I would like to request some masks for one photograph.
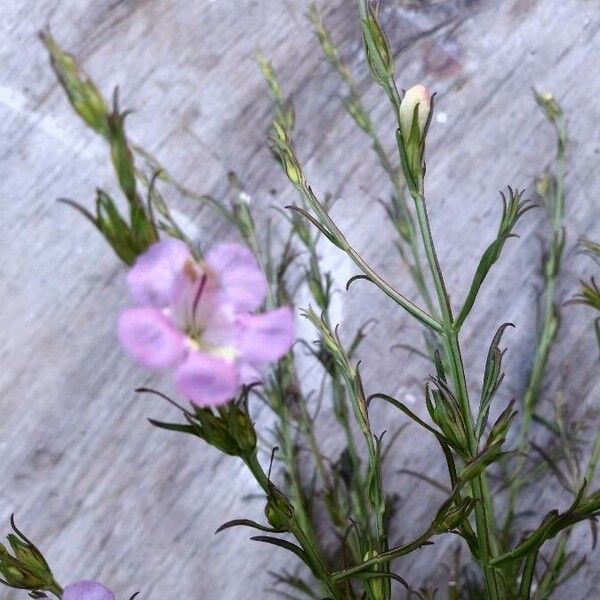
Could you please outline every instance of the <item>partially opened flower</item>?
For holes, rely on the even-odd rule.
[[[254,256],[246,247],[239,244],[221,244],[214,247],[200,264],[195,260],[186,245],[178,240],[171,239],[154,244],[144,255],[140,256],[128,275],[128,286],[138,306],[124,311],[119,320],[118,331],[121,344],[142,365],[155,369],[174,369],[176,388],[198,406],[215,406],[231,400],[240,385],[260,381],[260,368],[277,360],[289,351],[294,337],[292,310],[287,306],[260,314],[252,314],[263,304],[267,289],[267,281]]]
[[[401,134],[407,143],[410,137],[414,119],[416,118],[416,124],[419,138],[423,138],[431,112],[431,94],[425,86],[421,85],[415,85],[407,90],[401,102],[399,110],[400,126]]]
[[[115,596],[111,591],[100,583],[89,581],[82,581],[66,587],[62,596],[62,600],[114,600]]]

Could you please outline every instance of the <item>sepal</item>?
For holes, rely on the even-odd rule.
[[[136,391],[142,393],[150,393],[166,400],[177,407],[183,414],[188,423],[170,423],[149,419],[150,423],[159,428],[171,431],[190,434],[198,437],[222,452],[232,456],[247,457],[252,455],[256,451],[257,443],[257,435],[248,411],[248,398],[250,387],[244,386],[237,399],[216,409],[204,408],[193,406],[193,412],[178,405],[164,394],[148,388],[140,388]]]
[[[15,526],[14,517],[11,517],[11,525],[14,532],[7,536],[10,551],[4,544],[0,544],[0,582],[9,587],[28,590],[33,592],[43,590],[58,594],[62,593],[62,589],[56,582],[53,574],[45,558],[35,545]]]

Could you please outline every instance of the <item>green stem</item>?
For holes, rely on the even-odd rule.
[[[544,292],[543,321],[532,369],[523,398],[523,415],[521,429],[519,434],[518,449],[522,456],[517,463],[511,486],[504,526],[504,537],[506,537],[512,521],[522,481],[518,476],[524,467],[530,446],[529,434],[543,379],[552,346],[556,336],[559,324],[559,317],[555,302],[556,287],[564,242],[562,238],[565,198],[564,184],[566,168],[565,158],[566,136],[565,122],[561,120],[556,126],[557,136],[557,163],[556,194],[553,200],[551,219],[552,237],[549,254],[544,264]]]
[[[471,456],[476,456],[478,448],[478,443],[475,433],[464,368],[457,331],[455,331],[451,306],[436,253],[424,198],[415,192],[413,195],[421,234],[437,295],[443,324],[441,337],[459,404],[466,427],[468,449]],[[493,531],[494,525],[493,506],[485,473],[482,473],[473,479],[471,486],[473,495],[477,502],[475,506],[475,519],[477,536],[479,541],[480,560],[483,567],[488,600],[497,600],[501,597],[498,573],[488,565],[496,550],[496,544]]]
[[[530,600],[531,594],[531,589],[534,582],[535,570],[538,555],[538,551],[531,553],[526,559],[523,571],[519,593],[519,600]]]
[[[317,214],[320,220],[331,232],[334,237],[339,248],[344,251],[367,277],[385,293],[420,322],[432,330],[440,332],[443,326],[433,317],[402,295],[374,271],[353,247],[349,243],[341,231],[318,200],[303,178],[296,186],[309,205]]]
[[[545,574],[536,593],[536,598],[543,600],[550,597],[554,590],[560,575],[560,570],[564,563],[565,556],[568,538],[570,537],[570,530],[561,533],[553,552],[552,557],[549,563]]]
[[[358,454],[354,437],[347,415],[348,411],[344,387],[340,379],[340,375],[334,364],[331,375],[332,391],[336,417],[344,432],[353,472],[353,486],[352,503],[358,522],[365,530],[369,531],[369,519],[365,496],[366,490],[361,471],[361,461]],[[325,297],[327,287],[324,275],[321,270],[314,239],[305,240],[305,246],[309,252],[310,262],[319,286],[321,297]],[[321,316],[329,329],[332,325],[329,312],[329,301]],[[302,201],[306,203],[305,195],[301,194]],[[314,459],[318,462],[317,455]]]
[[[376,567],[388,563],[392,560],[408,554],[418,549],[428,542],[435,533],[430,527],[425,532],[412,541],[402,546],[397,547],[384,552],[355,566],[340,571],[333,574],[332,578],[334,582],[344,580],[366,571],[371,567]]]
[[[292,501],[299,526],[314,548],[318,547],[316,532],[310,515],[307,511],[305,503],[305,498],[296,460],[295,455],[296,454],[293,436],[290,425],[291,417],[288,410],[285,408],[280,418],[281,437],[283,444],[282,451],[284,455],[290,481]]]
[[[361,468],[361,460],[357,448],[354,434],[348,416],[348,409],[346,397],[343,384],[340,380],[340,376],[336,367],[332,377],[332,393],[336,416],[345,434],[347,451],[352,465],[352,491],[351,498],[353,510],[360,525],[367,530],[369,529],[369,520],[366,497],[366,487],[364,483]],[[363,556],[356,556],[360,561]]]
[[[293,528],[292,533],[311,561],[311,566],[317,579],[321,582],[326,592],[335,600],[347,600],[348,596],[342,590],[333,580],[329,570],[317,547],[307,535],[300,523],[297,523]],[[261,487],[268,496],[271,492],[272,486],[258,459],[256,451],[248,456],[242,457],[245,463]],[[294,520],[296,520],[296,513],[294,513]]]
[[[600,460],[600,431],[598,431],[590,460],[587,467],[585,475],[587,485],[588,489],[592,484],[598,463]]]

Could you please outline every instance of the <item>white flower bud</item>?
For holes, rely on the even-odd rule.
[[[405,140],[409,139],[411,131],[415,109],[418,105],[418,113],[417,120],[419,133],[419,137],[422,138],[428,121],[431,109],[431,95],[425,86],[421,85],[415,85],[406,91],[400,105],[400,128],[402,136]]]

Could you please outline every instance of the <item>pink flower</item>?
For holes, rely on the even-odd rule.
[[[171,239],[153,244],[144,255],[140,256],[128,274],[127,281],[132,295],[138,306],[124,311],[119,318],[118,333],[121,343],[131,356],[141,364],[152,369],[173,369],[176,388],[198,406],[217,406],[231,399],[241,385],[261,380],[259,369],[279,359],[289,351],[294,339],[293,315],[289,306],[259,314],[251,314],[263,304],[267,290],[267,281],[254,256],[247,248],[239,244],[219,244],[212,249],[201,264],[194,259],[186,245],[178,240]]]
[[[62,600],[114,600],[114,594],[107,588],[100,583],[88,581],[83,581],[66,587],[62,596]]]

